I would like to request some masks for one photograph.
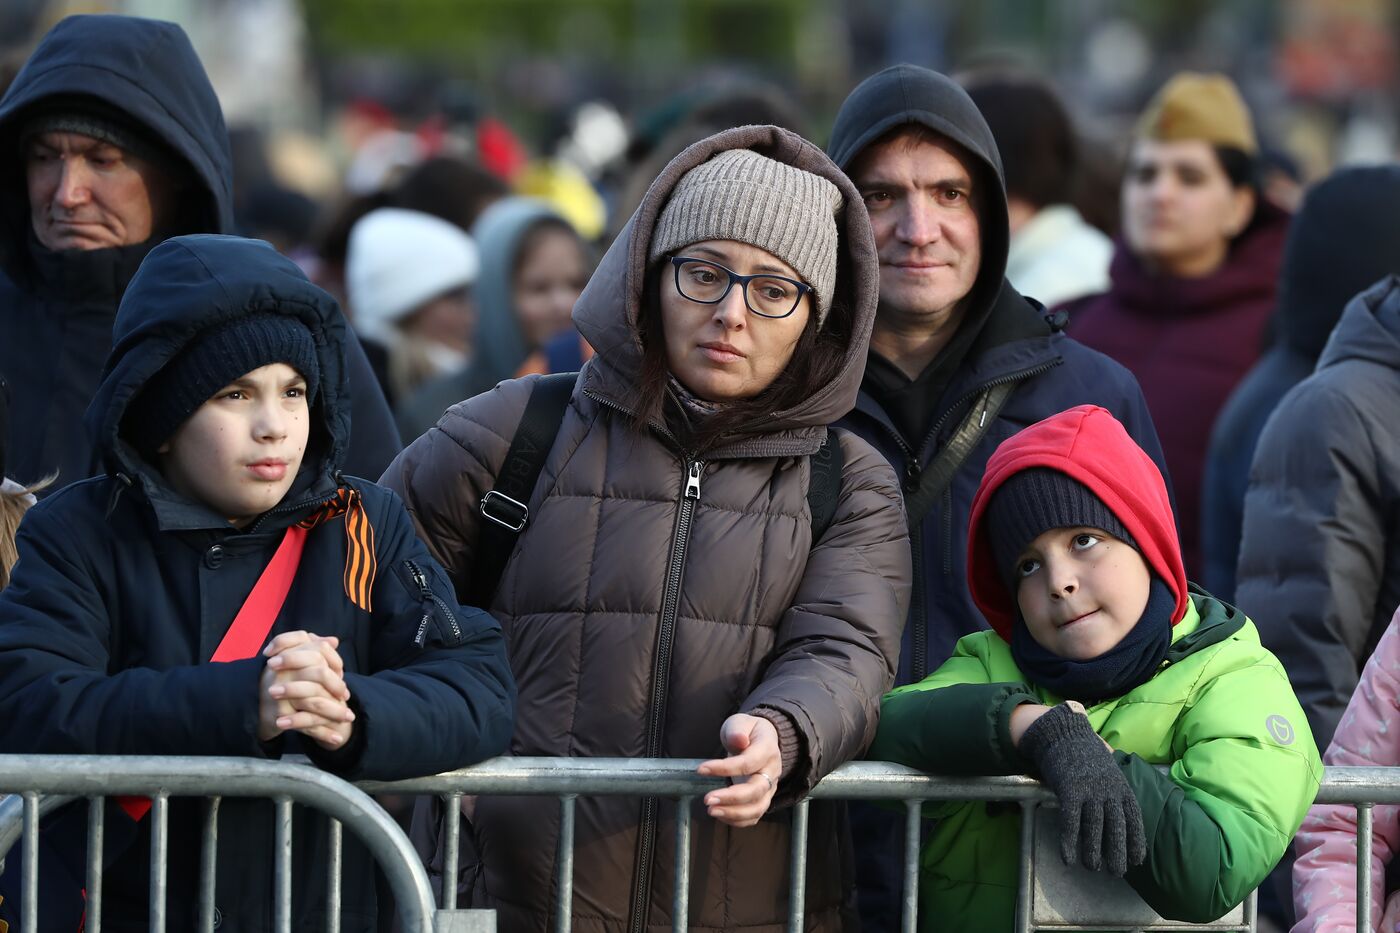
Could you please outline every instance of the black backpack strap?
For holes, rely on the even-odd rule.
[[[844,458],[839,439],[833,429],[828,428],[824,441],[820,449],[810,457],[810,477],[807,497],[811,514],[812,534],[811,538],[813,546],[821,539],[833,521],[841,491]]]
[[[578,373],[560,373],[543,376],[536,381],[493,488],[482,497],[479,510],[486,521],[481,522],[468,599],[470,605],[486,608],[490,606],[505,566],[529,518],[528,504],[545,461],[560,427],[577,379]]]
[[[950,484],[956,472],[989,429],[1004,405],[1019,384],[1019,379],[989,387],[976,398],[953,435],[936,456],[928,468],[921,473],[917,488],[905,498],[908,524],[911,531],[916,528]]]

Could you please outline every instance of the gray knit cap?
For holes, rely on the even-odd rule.
[[[836,277],[838,238],[836,216],[844,205],[840,190],[829,180],[747,149],[727,150],[687,172],[678,182],[657,221],[651,243],[650,262],[678,249],[705,240],[736,240],[765,250],[786,262],[815,291],[818,328],[822,325],[831,306]]]

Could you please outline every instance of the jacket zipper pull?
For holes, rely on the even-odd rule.
[[[684,494],[685,498],[698,500],[700,497],[700,486],[701,476],[703,469],[703,461],[691,461],[688,466],[688,475]]]
[[[427,597],[431,595],[431,591],[423,574],[416,564],[409,562],[408,566],[412,577],[419,588],[422,596]]]

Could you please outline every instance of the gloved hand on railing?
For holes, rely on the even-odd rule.
[[[1062,704],[1041,715],[1023,732],[1018,749],[1034,763],[1042,781],[1058,798],[1061,854],[1065,864],[1074,865],[1078,861],[1090,870],[1104,870],[1121,877],[1130,865],[1138,865],[1146,860],[1146,840],[1141,811],[1133,793],[1106,744],[1097,736],[1086,715]]]

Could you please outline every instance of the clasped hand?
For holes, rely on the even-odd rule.
[[[338,653],[338,637],[320,636],[304,631],[282,633],[272,640],[262,653],[267,659],[259,684],[259,740],[266,742],[287,731],[301,732],[328,750],[343,747],[351,737],[355,716],[349,706],[350,692],[344,678],[343,660]]]

